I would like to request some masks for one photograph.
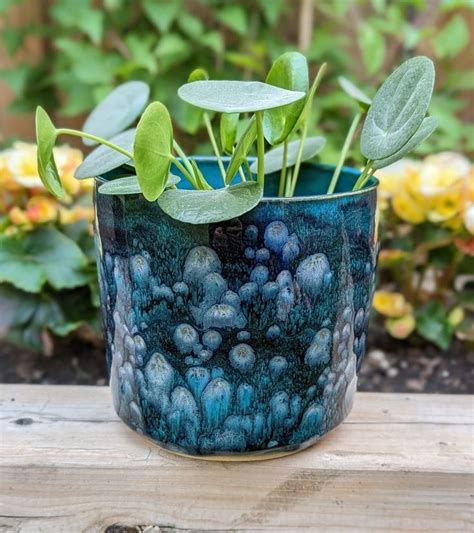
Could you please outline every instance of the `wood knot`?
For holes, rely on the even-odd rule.
[[[19,418],[14,421],[15,424],[20,425],[29,425],[34,423],[33,419],[29,418]]]

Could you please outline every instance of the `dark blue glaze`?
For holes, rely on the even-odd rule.
[[[359,173],[345,168],[336,195],[323,197],[333,170],[327,166],[304,164],[294,200],[275,198],[279,176],[267,176],[266,196],[256,208],[237,219],[212,225],[186,225],[164,214],[156,203],[147,203],[140,194],[120,197],[97,194],[97,241],[102,305],[107,342],[107,353],[114,404],[119,416],[130,426],[168,449],[198,456],[255,454],[293,451],[309,445],[339,424],[351,410],[357,380],[356,373],[365,351],[368,319],[374,285],[377,249],[375,216],[376,198],[375,182],[361,193],[349,193]],[[220,179],[214,160],[202,159],[199,167],[216,186]]]

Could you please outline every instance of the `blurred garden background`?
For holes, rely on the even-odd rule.
[[[213,79],[263,79],[273,60],[283,52],[296,49],[305,53],[314,73],[324,60],[330,64],[323,89],[317,96],[311,120],[312,134],[324,133],[328,141],[319,159],[334,164],[354,113],[354,104],[338,86],[337,77],[344,74],[371,96],[390,70],[412,55],[426,54],[436,62],[437,82],[430,111],[440,125],[413,158],[378,172],[381,247],[378,282],[367,358],[361,373],[362,388],[369,390],[472,392],[474,353],[474,147],[474,1],[466,0],[139,0],[0,0],[0,337],[0,381],[67,383],[106,383],[93,244],[91,183],[74,181],[73,172],[89,149],[80,143],[56,148],[55,156],[68,199],[60,203],[45,192],[37,176],[33,112],[40,103],[60,126],[80,126],[86,115],[113,87],[129,79],[146,80],[152,87],[152,98],[163,101],[176,119],[177,137],[190,153],[212,153],[206,137],[194,115],[178,105],[176,91],[195,67],[205,67]],[[356,167],[362,163],[356,142],[348,160]]]

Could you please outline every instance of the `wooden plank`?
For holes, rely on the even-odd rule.
[[[209,463],[179,458],[166,453],[130,431],[114,415],[108,388],[11,385],[2,385],[0,389],[1,418],[0,423],[0,531],[119,531],[115,526],[155,526],[150,531],[196,530],[271,531],[381,531],[467,531],[473,529],[473,400],[471,396],[373,394],[359,393],[354,409],[346,422],[315,446],[298,454],[273,461],[250,463]]]

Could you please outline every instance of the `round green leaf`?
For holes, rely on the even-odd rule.
[[[187,82],[188,81],[189,82],[209,80],[209,75],[207,71],[205,69],[201,68],[196,68],[189,74]]]
[[[145,107],[149,97],[150,89],[146,83],[139,81],[129,81],[117,87],[90,113],[83,126],[83,131],[106,139],[109,139],[121,132],[135,121]],[[85,139],[84,142],[87,146],[96,144],[94,141]]]
[[[357,101],[360,106],[363,110],[367,110],[370,105],[371,105],[372,101],[369,97],[354,84],[349,80],[342,76],[338,76],[338,82],[341,87],[348,96]]]
[[[224,113],[221,115],[220,126],[220,137],[222,149],[225,153],[232,154],[234,145],[236,141],[239,121],[239,113]]]
[[[265,174],[267,174],[281,170],[283,166],[283,144],[266,153],[264,157],[264,168]],[[305,161],[313,158],[323,149],[326,143],[326,139],[321,136],[315,136],[313,137],[308,137],[304,143],[303,152],[301,161]],[[287,154],[287,162],[286,166],[290,167],[295,165],[300,144],[300,140],[295,140],[288,143]],[[257,173],[257,161],[254,161],[250,168],[253,173]]]
[[[433,117],[426,117],[423,121],[419,128],[408,142],[403,147],[393,154],[384,159],[376,160],[372,163],[372,168],[379,169],[387,166],[399,160],[412,151],[429,137],[437,127],[437,120]]]
[[[128,176],[126,177],[120,178],[109,181],[103,184],[99,187],[99,191],[101,194],[112,195],[121,195],[138,194],[142,192],[138,181],[137,176]],[[166,185],[167,189],[176,185],[181,181],[179,177],[170,173]]]
[[[383,159],[393,154],[405,145],[419,128],[427,112],[433,89],[435,73],[433,62],[428,57],[420,56],[406,61],[389,76],[378,91],[368,112],[361,136],[361,152],[368,159],[372,160]]]
[[[57,134],[56,129],[45,110],[39,105],[36,110],[35,124],[36,128],[37,152],[37,161],[38,173],[43,184],[50,193],[60,198],[64,197],[65,193],[61,182],[54,158],[53,150],[55,145]]]
[[[249,211],[259,203],[263,193],[262,187],[254,182],[247,182],[224,188],[211,191],[170,189],[164,192],[157,201],[162,210],[171,217],[180,221],[192,224],[206,224],[219,222],[237,217]]]
[[[100,145],[90,153],[76,170],[74,176],[78,179],[84,179],[103,175],[105,173],[131,161],[128,157],[104,145]],[[133,146],[136,129],[134,128],[125,131],[110,139],[111,142],[128,151],[133,153]]]
[[[260,82],[213,80],[211,81],[197,81],[183,85],[178,90],[179,97],[186,102],[201,108],[213,111],[228,113],[253,112],[274,108],[289,104],[299,100],[305,96],[304,92],[290,91]]]
[[[309,87],[309,78],[307,61],[304,55],[297,52],[289,52],[280,56],[274,61],[266,79],[266,83],[288,90],[307,92]],[[264,113],[263,121],[264,135],[268,142],[273,145],[282,143],[289,135],[296,123],[304,106],[304,101],[300,100],[292,104],[274,109],[269,110]]]
[[[138,179],[142,192],[146,199],[150,201],[156,200],[164,190],[168,178],[171,162],[171,157],[173,142],[173,130],[170,116],[166,107],[161,102],[154,102],[147,107],[140,120],[137,127],[134,144],[134,161]]]

